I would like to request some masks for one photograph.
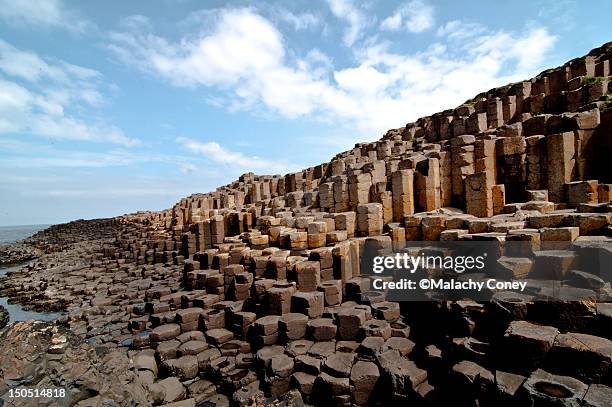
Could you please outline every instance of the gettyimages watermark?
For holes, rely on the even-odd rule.
[[[399,244],[377,238],[365,240],[362,250],[360,269],[361,274],[369,279],[370,290],[384,293],[387,299],[399,301],[454,300],[472,300],[483,301],[490,300],[498,292],[509,291],[523,294],[536,300],[564,301],[608,299],[612,274],[612,243],[604,241],[586,244],[562,242],[547,243],[543,247],[540,243],[517,241],[498,241],[406,242]]]
[[[409,272],[413,273],[420,269],[425,268],[430,269],[435,268],[447,270],[452,270],[459,274],[471,270],[477,270],[482,271],[485,267],[486,252],[479,256],[427,255],[424,253],[414,256],[405,252],[387,256],[374,256],[372,271],[378,274],[382,273],[386,269],[403,269]]]

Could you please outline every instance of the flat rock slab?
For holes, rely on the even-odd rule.
[[[323,370],[328,373],[335,377],[349,377],[356,355],[353,353],[336,352],[328,356],[327,356],[323,364]]]
[[[269,373],[274,376],[285,377],[289,377],[293,373],[294,365],[294,359],[288,355],[282,354],[274,356],[270,359],[269,369]]]
[[[227,329],[221,328],[217,328],[206,331],[205,335],[206,335],[208,342],[216,345],[220,345],[233,339],[233,333]]]
[[[151,341],[155,342],[159,342],[168,340],[176,338],[177,336],[181,334],[181,330],[180,325],[176,324],[166,324],[158,326],[151,331],[150,336]]]

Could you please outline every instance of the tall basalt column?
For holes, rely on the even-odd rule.
[[[528,190],[538,190],[547,185],[546,180],[547,163],[546,154],[545,136],[541,135],[534,135],[526,138],[526,186]]]
[[[349,193],[347,181],[345,176],[338,176],[333,178],[333,184],[334,202],[335,212],[345,212],[349,210]]]
[[[440,176],[440,196],[441,206],[443,207],[452,206],[452,155],[450,151],[440,151],[435,154],[439,158]]]
[[[319,205],[323,210],[327,210],[334,209],[334,197],[333,182],[322,183],[319,187]]]
[[[595,133],[595,140],[596,146],[593,167],[597,178],[606,183],[612,183],[612,171],[610,171],[610,157],[612,157],[612,108],[601,112],[601,123],[598,127]]]
[[[355,170],[355,173],[348,176],[348,185],[350,205],[351,208],[355,208],[357,205],[364,204],[369,202],[370,194],[370,189],[372,186],[372,177],[370,173],[365,173]]]
[[[576,180],[587,180],[593,177],[595,170],[594,165],[595,157],[595,153],[598,146],[595,130],[599,125],[601,121],[599,109],[595,108],[588,111],[580,112],[568,117],[564,117],[569,129],[574,130],[575,141],[576,175]]]
[[[475,172],[487,171],[491,171],[494,179],[496,179],[496,141],[492,139],[482,139],[476,141],[475,146]]]
[[[417,206],[418,210],[427,211],[435,210],[441,207],[440,194],[440,179],[439,160],[435,158],[429,158],[429,159],[422,161],[417,164],[417,171],[415,174],[415,191]]]
[[[414,184],[413,186],[414,172],[411,170],[398,170],[392,174],[392,185],[393,219],[396,222],[403,222],[405,216],[410,215],[414,213]]]
[[[260,183],[258,182],[253,182],[251,185],[250,192],[249,190],[250,201],[251,203],[255,203],[261,200],[261,198],[262,200]]]
[[[565,184],[571,182],[573,176],[575,164],[575,142],[573,132],[566,132],[564,133],[548,135],[546,138],[547,150],[547,165],[548,169],[547,180],[547,186],[549,193],[549,199],[554,202],[562,202],[565,197]]]
[[[503,125],[504,121],[503,112],[503,107],[502,102],[500,98],[494,98],[487,102],[487,123],[489,128],[497,128]]]
[[[497,139],[496,147],[497,153],[497,179],[506,186],[506,195],[509,202],[519,202],[524,200],[525,190],[526,168],[525,162],[526,158],[526,143],[524,137],[505,137]]]
[[[468,214],[480,217],[488,217],[493,216],[493,195],[492,193],[493,179],[491,171],[483,171],[474,174],[468,175],[466,181],[466,210]]]
[[[357,231],[360,236],[372,236],[381,235],[383,228],[383,206],[379,203],[370,203],[357,206]]]
[[[465,190],[464,185],[466,176],[475,173],[474,156],[474,147],[475,137],[472,135],[463,135],[451,139],[452,165],[452,184],[453,204],[459,207],[464,207],[465,199]]]

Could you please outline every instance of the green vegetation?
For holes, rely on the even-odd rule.
[[[598,83],[604,80],[604,78],[600,76],[595,77],[591,76],[586,76],[582,81],[582,85],[584,86],[588,86],[593,84]]]
[[[471,98],[473,99],[469,99],[464,102],[463,105],[468,105],[473,106],[476,102],[476,98]]]

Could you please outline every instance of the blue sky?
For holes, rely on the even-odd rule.
[[[612,39],[609,24],[612,2],[522,1],[368,1],[332,0],[260,2],[182,1],[117,1],[89,2],[0,0],[0,225],[55,223],[73,219],[113,216],[138,210],[156,210],[170,207],[183,196],[216,188],[249,171],[263,174],[291,172],[326,161],[358,142],[376,140],[389,128],[399,127],[416,118],[455,106],[484,90],[538,74],[545,68],[556,66]]]

